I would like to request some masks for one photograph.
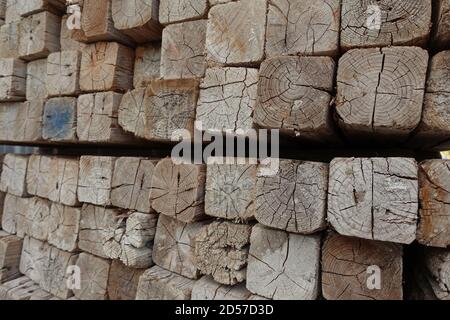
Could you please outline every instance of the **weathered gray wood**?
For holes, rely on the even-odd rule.
[[[69,206],[75,206],[79,205],[77,197],[79,170],[79,162],[78,158],[74,158],[58,157],[50,172],[51,180],[50,178],[49,200]]]
[[[18,11],[18,7],[17,5],[20,0],[6,0],[5,19],[5,23],[15,22],[20,20],[20,14]]]
[[[342,236],[332,232],[327,237],[323,245],[322,260],[322,288],[323,296],[328,300],[402,300],[403,295],[402,282],[402,247],[396,244],[358,239]],[[371,287],[376,283],[372,278],[379,277],[380,281],[380,288]],[[380,273],[373,273],[372,268],[375,267],[379,268]]]
[[[43,124],[43,128],[42,135],[44,140],[54,141],[59,142],[64,141],[69,142],[73,142],[77,140],[76,133],[76,125],[77,115],[76,106],[77,99],[73,97],[62,97],[60,98],[54,98],[47,100],[47,101],[44,107]]]
[[[161,52],[161,46],[157,44],[148,44],[144,46],[140,46],[136,48],[133,79],[134,88],[145,87],[153,80],[160,78]]]
[[[140,277],[136,295],[136,300],[190,300],[192,289],[196,281],[179,275],[164,269],[158,266],[155,266],[145,271]]]
[[[4,283],[17,278],[21,276],[19,269],[20,259],[22,250],[23,240],[13,235],[10,235],[5,237],[0,237],[0,283]]]
[[[175,219],[168,217],[164,215],[160,215],[158,223],[157,230],[154,241],[153,254],[153,260],[155,264],[163,268],[189,278],[196,279],[199,277],[199,271],[194,263],[194,255],[195,237],[205,223],[199,222],[187,224]]]
[[[337,56],[339,49],[340,5],[340,0],[322,0],[318,1],[298,0],[269,0],[269,5],[267,22],[266,43],[266,55],[270,57],[281,55],[304,55]]]
[[[240,284],[233,286],[229,286],[217,283],[212,278],[208,276],[204,276],[194,284],[192,291],[192,299],[195,300],[247,300],[252,297],[252,293],[246,289],[245,284]]]
[[[328,182],[328,165],[324,163],[319,163],[290,160],[280,160],[278,173],[276,175],[267,177],[262,176],[258,177],[256,187],[256,207],[255,218],[262,224],[274,228],[288,231],[289,232],[305,234],[312,234],[325,228],[326,224],[325,220]]]
[[[143,273],[144,273],[145,269],[135,269],[127,267],[117,260],[113,260],[111,264],[109,275],[107,291],[108,291],[108,296],[110,300],[135,300],[138,287],[139,280]]]
[[[118,0],[111,0],[112,18],[114,22],[114,27],[130,37],[136,42],[140,43],[144,43],[161,39],[162,26],[158,23],[158,14],[159,0],[140,0],[136,1]]]
[[[18,48],[19,58],[29,61],[47,57],[49,53],[59,51],[60,49],[60,40],[59,35],[61,18],[49,12],[44,11],[27,17],[22,19],[19,26],[19,44]]]
[[[19,22],[13,22],[0,26],[0,42],[3,44],[0,48],[0,58],[13,58],[18,57],[19,53],[18,54],[19,46]]]
[[[133,74],[134,54],[133,50],[118,43],[114,42],[98,42],[85,46],[82,52],[80,75],[80,88],[83,92],[112,91],[123,92],[133,87]]]
[[[377,47],[395,45],[411,45],[422,46],[426,45],[429,37],[431,26],[432,2],[429,0],[384,0],[375,2],[366,0],[362,1],[356,0],[342,0],[340,44],[342,49],[346,50],[357,47]],[[377,26],[377,16],[375,8],[379,9],[380,17],[380,24]],[[373,10],[369,5],[375,6]]]
[[[154,214],[150,214],[138,212],[131,213],[126,222],[125,238],[127,243],[137,248],[143,248],[147,246],[153,242],[156,232],[156,228],[158,219],[158,215]]]
[[[434,33],[432,39],[432,44],[437,47],[441,49],[450,49],[450,0],[438,0],[435,4],[436,16]]]
[[[336,110],[339,124],[345,135],[351,138],[368,137],[381,140],[387,137],[392,141],[403,140],[416,128],[420,121],[421,116],[428,60],[428,52],[416,47],[392,47],[390,48],[356,49],[348,52],[340,59],[337,80],[337,93]]]
[[[151,194],[151,198],[152,208],[159,213],[172,217],[184,222],[188,223],[204,219],[204,203],[206,172],[206,165],[182,164],[175,164],[170,157],[158,162],[154,170],[153,175]]]
[[[77,249],[78,238],[81,215],[81,209],[67,206],[55,203],[51,203],[50,215],[48,221],[48,231],[49,229],[48,243],[62,250],[72,252]]]
[[[6,8],[7,0],[0,0],[0,19],[1,19],[3,23],[5,18]]]
[[[81,284],[80,289],[75,289],[74,291],[75,297],[81,300],[103,300],[107,299],[108,278],[111,264],[110,261],[85,253],[81,253],[78,258],[76,265],[80,268],[81,274]]]
[[[222,284],[233,285],[245,281],[247,260],[248,256],[248,247],[250,243],[251,225],[243,225],[225,221],[226,222],[214,222],[203,228],[195,239],[195,263],[202,274],[211,275],[214,280]]]
[[[267,0],[242,0],[235,2],[231,2],[214,6],[209,11],[207,32],[206,39],[206,46],[207,58],[212,62],[229,65],[244,64],[255,64],[261,62],[264,57],[264,52],[267,10]]]
[[[25,229],[28,229],[25,225],[25,216],[28,209],[28,204],[29,198],[24,198],[15,196],[10,194],[6,194],[4,201],[2,219],[1,223],[2,229],[10,234],[16,235],[22,238],[25,236]]]
[[[206,70],[206,74],[200,85],[200,91],[199,100],[197,105],[196,120],[201,121],[203,130],[213,132],[222,131],[236,133],[236,130],[240,130],[244,133],[248,130],[253,128],[253,114],[257,96],[258,70],[249,68],[210,68]]]
[[[52,299],[53,295],[41,289],[39,285],[25,276],[12,280],[0,286],[0,300],[14,300],[18,301],[31,300],[47,300]]]
[[[44,99],[48,98],[47,85],[47,59],[41,59],[39,60],[32,61],[27,64],[26,96],[27,100]]]
[[[31,155],[29,159],[28,164],[26,180],[28,193],[31,195],[38,196],[42,198],[48,198],[49,196],[51,171],[54,167],[55,161],[51,156]]]
[[[418,168],[415,160],[406,158],[337,158],[330,163],[330,173],[328,193],[328,221],[339,234],[367,239],[409,244],[415,240],[418,215]]]
[[[204,54],[205,48],[206,32],[207,20],[200,20],[198,21],[186,22],[167,26],[163,31],[161,50],[161,76],[165,79],[178,79],[201,78],[204,76],[206,68],[206,58]]]
[[[83,39],[84,34],[82,30],[76,29],[71,30],[67,27],[67,23],[68,15],[64,15],[61,22],[60,43],[61,51],[68,51],[72,50],[81,51],[85,47],[84,43],[79,40]]]
[[[18,117],[19,112],[23,107],[22,103],[17,102],[15,103],[0,103],[0,140],[5,141],[13,141],[15,137],[14,138],[14,133],[16,126],[16,120]]]
[[[308,300],[313,300],[317,298],[319,283],[320,241],[320,235],[307,236],[292,234],[282,231],[278,231],[264,227],[259,224],[253,227],[250,242],[250,247],[247,271],[247,288],[252,292],[271,299]]]
[[[112,179],[111,204],[117,207],[134,210],[147,213],[153,212],[151,205],[150,199],[153,177],[154,168],[157,163],[157,160],[150,160],[142,158],[128,157],[121,157],[116,160]]]
[[[50,97],[55,96],[76,96],[79,92],[79,75],[81,56],[79,51],[71,50],[73,51],[64,51],[52,53],[47,57],[47,74],[46,81],[47,91]]]
[[[28,203],[28,208],[26,213],[25,218],[28,224],[28,228],[26,228],[26,234],[35,239],[43,241],[47,241],[49,233],[50,209],[51,202],[41,198],[35,197],[30,199]]]
[[[133,133],[138,137],[154,141],[171,141],[173,134],[180,130],[187,130],[193,136],[195,116],[195,111],[198,95],[198,80],[185,79],[183,80],[160,80],[154,81],[145,89],[138,89],[130,91],[124,95],[119,109],[119,123],[125,131]]]
[[[258,88],[258,99],[254,116],[255,124],[260,127],[270,129],[280,129],[281,133],[309,140],[319,141],[319,142],[336,140],[332,125],[330,103],[332,98],[330,94],[333,89],[335,66],[333,59],[326,57],[277,57],[264,61],[261,66]]]
[[[50,250],[50,246],[46,243],[27,236],[24,240],[23,245],[22,253],[20,263],[20,272],[28,277],[32,280],[37,283],[41,283],[43,276],[44,265],[46,260],[49,255]]]
[[[3,160],[3,166],[1,174],[0,187],[0,191],[9,193],[20,197],[27,195],[26,182],[25,184],[28,161],[28,157],[23,155],[7,154]]]
[[[12,140],[22,142],[33,142],[42,141],[42,119],[44,111],[45,100],[41,99],[36,99],[38,100],[27,101],[22,104],[24,105],[18,105],[16,108],[18,109],[17,116],[14,122],[14,136]]]
[[[0,59],[0,102],[15,101],[24,101],[26,93],[26,64],[22,60],[11,58],[6,58],[4,59]]]
[[[438,299],[443,300],[450,300],[450,251],[445,249],[426,249],[423,256],[423,259],[427,272],[426,276],[431,286],[433,291]]]
[[[450,245],[450,160],[428,160],[420,164],[419,169],[419,184],[420,210],[419,223],[417,233],[417,240],[424,245],[445,248]]]
[[[127,266],[133,268],[140,269],[144,268],[148,268],[154,265],[154,263],[152,259],[152,255],[153,251],[151,247],[145,247],[137,248],[128,242],[129,238],[125,237],[121,244],[121,248],[120,261]]]
[[[159,0],[159,22],[164,25],[198,19],[206,18],[208,10],[208,0],[182,0],[178,1],[168,0]]]
[[[78,198],[80,202],[91,203],[97,205],[107,205],[111,204],[111,198],[112,178],[114,166],[116,158],[112,157],[82,156],[80,159],[80,165],[78,187]]]
[[[253,164],[207,164],[207,171],[205,201],[205,213],[210,216],[234,220],[249,220],[253,219],[255,212],[256,189],[257,173],[257,166]]]
[[[44,11],[49,11],[56,14],[59,14],[65,11],[66,5],[66,1],[62,0],[17,0],[16,6],[17,6],[16,10],[22,17],[26,16]]]

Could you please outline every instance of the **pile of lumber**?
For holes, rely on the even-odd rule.
[[[450,299],[450,162],[427,155],[450,149],[450,0],[391,0],[371,1],[349,0],[78,0],[68,4],[63,0],[0,0],[0,144],[61,147],[71,146],[70,156],[44,149],[34,155],[7,154],[1,157],[0,200],[0,299],[21,300],[80,299],[142,300],[153,299],[330,299]],[[177,163],[169,157],[148,158],[146,150],[173,145],[181,132],[193,136],[199,124],[207,135],[245,136],[251,129],[279,130],[283,147],[296,151],[296,157],[280,159],[277,173],[267,176],[259,162],[241,158],[222,164],[212,161],[201,164]],[[304,160],[309,149],[318,147],[330,152],[321,161]],[[368,158],[359,151],[376,147],[388,155]],[[338,146],[352,151],[344,158],[330,151]],[[81,152],[80,145],[95,146],[95,152]],[[127,156],[127,147],[137,147],[137,156]],[[406,151],[427,153],[417,160]],[[404,151],[391,156],[392,146]]]

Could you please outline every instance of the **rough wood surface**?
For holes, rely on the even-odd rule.
[[[14,122],[14,136],[12,140],[22,142],[36,142],[42,140],[42,119],[44,110],[45,100],[41,99],[29,101],[24,102],[20,109]]]
[[[161,53],[161,77],[168,79],[177,79],[200,78],[204,76],[206,68],[206,59],[204,55],[205,47],[207,19],[198,21],[186,22],[167,26],[163,31]]]
[[[111,200],[110,196],[111,192],[113,171],[116,158],[112,157],[82,156],[80,159],[80,166],[78,186],[78,198],[80,202],[91,203],[97,205],[107,205],[111,204]]]
[[[24,101],[26,93],[26,64],[22,60],[11,58],[7,58],[3,59],[0,59],[0,102],[15,101]]]
[[[192,279],[197,279],[199,276],[199,271],[194,263],[194,255],[195,237],[205,223],[199,222],[187,224],[164,215],[160,215],[154,241],[153,254],[153,260],[155,264],[165,269]]]
[[[16,235],[23,238],[25,234],[24,221],[26,213],[28,209],[28,204],[29,198],[24,198],[15,196],[10,194],[6,194],[4,201],[2,218],[1,225],[2,229],[10,234]]]
[[[28,208],[25,217],[27,225],[26,234],[35,239],[43,241],[47,241],[49,233],[50,209],[51,202],[41,198],[35,197],[30,199],[28,203]]]
[[[21,17],[18,11],[18,2],[22,0],[6,0],[5,17],[5,23],[16,22],[14,21],[19,21]]]
[[[141,43],[158,40],[161,38],[162,27],[158,21],[158,14],[159,0],[139,0],[135,1],[119,0],[112,0],[111,6],[112,12],[112,18],[114,22],[114,27],[130,37],[136,42]]]
[[[50,187],[48,181],[50,177],[50,171],[52,168],[52,157],[43,155],[44,156],[34,154],[29,157],[26,179],[27,190],[30,195],[38,196],[42,198],[48,198],[49,191]]]
[[[362,1],[358,0],[342,0],[341,23],[341,48],[345,50],[357,47],[370,47],[398,45],[411,45],[422,46],[426,45],[429,37],[431,26],[432,3],[431,0],[391,0],[374,1],[366,0]],[[376,25],[377,20],[376,15],[376,10],[370,9],[369,5],[375,6],[380,12],[380,24]]]
[[[59,51],[60,49],[60,40],[59,35],[61,18],[49,12],[41,12],[22,19],[19,26],[19,44],[18,49],[19,57],[27,61],[34,60],[47,57],[49,53]]]
[[[252,226],[250,225],[235,224],[231,222],[223,221],[225,222],[214,222],[204,227],[195,238],[195,263],[202,274],[211,275],[214,280],[222,284],[233,285],[245,281],[247,260],[248,256],[248,247],[250,243],[250,237]]]
[[[133,82],[134,50],[115,42],[98,42],[86,46],[82,52],[80,75],[80,88],[83,92],[112,91],[123,92],[133,87]]]
[[[24,240],[23,245],[22,253],[20,263],[20,272],[28,277],[32,280],[37,283],[41,283],[43,277],[43,273],[44,265],[46,260],[49,255],[50,250],[50,246],[46,243],[27,236]]]
[[[47,101],[44,107],[43,126],[42,135],[44,140],[55,141],[59,142],[64,141],[69,142],[73,142],[77,140],[76,133],[77,107],[77,99],[73,97],[60,97],[47,100]]]
[[[0,58],[11,58],[18,57],[19,53],[18,54],[19,46],[19,22],[13,22],[0,26],[0,42],[3,44],[0,48]]]
[[[207,57],[211,62],[228,65],[245,64],[253,64],[261,62],[264,57],[265,34],[267,10],[267,0],[240,0],[242,1],[233,2],[217,5],[211,8],[209,12],[206,40],[206,47]]]
[[[420,164],[419,169],[419,184],[420,210],[419,223],[417,233],[417,240],[424,245],[445,248],[450,245],[450,160],[428,160]]]
[[[49,11],[53,13],[58,14],[65,11],[66,7],[66,1],[62,0],[17,0],[16,5],[16,9],[19,14],[24,17],[27,16],[44,11]]]
[[[441,300],[450,300],[450,254],[449,250],[443,249],[438,249],[435,248],[431,249],[426,249],[422,257],[427,272],[426,277],[431,286],[432,289],[437,298]]]
[[[47,72],[46,83],[49,96],[76,96],[79,92],[79,75],[81,56],[80,52],[72,50],[73,51],[65,51],[53,53],[50,54],[47,59]]]
[[[67,206],[55,203],[51,203],[50,215],[48,221],[49,236],[48,237],[48,243],[62,250],[72,252],[77,249],[78,238],[81,215],[81,209]]]
[[[403,295],[402,282],[402,247],[396,244],[358,239],[342,236],[332,232],[327,237],[323,245],[322,260],[322,288],[323,296],[328,300],[402,300]],[[377,289],[371,288],[372,282],[370,278],[374,276],[380,276],[380,287]],[[371,274],[371,267],[379,267],[381,274]]]
[[[159,7],[159,22],[165,25],[173,23],[181,22],[200,19],[206,17],[208,9],[208,0],[160,0]]]
[[[204,276],[194,284],[192,291],[192,300],[247,300],[252,297],[252,293],[246,289],[244,284],[240,284],[233,286],[229,286],[217,283],[209,276]]]
[[[61,22],[60,43],[61,51],[68,51],[73,50],[80,51],[84,48],[85,44],[79,40],[84,39],[84,34],[81,29],[77,29],[71,30],[67,27],[67,23],[68,15],[64,15]]]
[[[247,271],[247,288],[252,292],[268,298],[279,300],[312,300],[317,299],[319,283],[320,241],[320,235],[306,236],[287,233],[287,232],[270,229],[258,224],[253,227],[250,242],[250,247]]]
[[[253,128],[253,114],[257,96],[258,70],[249,68],[210,68],[206,70],[206,74],[200,85],[200,91],[199,100],[197,105],[196,120],[201,122],[204,131],[209,131],[214,132],[221,131],[234,133],[239,129],[244,133]]]
[[[19,269],[20,259],[22,250],[23,240],[13,235],[11,235],[4,237],[0,237],[0,284],[17,278],[21,275]]]
[[[266,55],[270,57],[281,55],[304,55],[337,56],[339,49],[340,7],[340,0],[322,0],[318,1],[298,0],[269,0],[266,39]]]
[[[196,281],[179,275],[157,266],[154,266],[143,273],[140,277],[136,296],[136,300],[190,300],[192,289]]]
[[[0,140],[5,141],[13,141],[15,138],[14,134],[16,127],[16,121],[19,115],[20,110],[23,108],[23,104],[18,102],[13,103],[11,102],[9,103],[0,103]]]
[[[330,103],[332,98],[330,94],[333,88],[335,64],[331,58],[325,57],[278,57],[262,62],[258,87],[258,99],[254,116],[255,122],[259,127],[266,128],[280,129],[282,133],[298,137],[317,141],[334,140],[335,136],[331,122],[331,112]]]
[[[415,160],[406,158],[338,158],[331,161],[328,194],[328,221],[339,234],[367,239],[409,244],[415,240],[418,215],[418,168]]]
[[[207,164],[207,171],[205,200],[205,213],[210,216],[234,220],[249,220],[253,219],[255,212],[257,166],[252,164]]]
[[[0,300],[13,300],[17,301],[32,300],[47,300],[52,299],[53,295],[41,289],[39,285],[25,276],[12,280],[0,286]]]
[[[143,248],[152,244],[156,233],[156,229],[158,218],[157,214],[150,214],[138,212],[131,213],[126,222],[126,226],[125,233],[126,242],[136,248]]]
[[[81,300],[103,300],[107,299],[108,279],[111,265],[110,261],[85,253],[81,253],[76,263],[76,265],[80,268],[81,274],[81,284],[80,289],[75,289],[74,291],[75,297]]]
[[[176,165],[171,158],[167,158],[158,162],[154,169],[152,182],[151,197],[152,208],[159,213],[163,214],[187,223],[204,219],[204,199],[206,175],[206,165],[182,164]]]
[[[290,160],[280,160],[278,175],[267,177],[258,177],[256,187],[256,207],[255,218],[262,224],[274,228],[288,231],[289,232],[305,234],[311,234],[321,230],[326,227],[325,219],[326,215],[328,180],[328,165],[324,163],[319,163]]]
[[[144,46],[140,46],[136,48],[133,79],[134,88],[145,87],[149,84],[154,80],[160,78],[161,52],[161,45],[151,43]]]
[[[3,160],[3,166],[1,174],[0,187],[0,191],[9,193],[20,197],[27,195],[26,182],[26,176],[28,161],[28,157],[23,155],[7,154]]]
[[[48,97],[47,86],[47,59],[38,59],[40,60],[30,61],[27,65],[26,92],[26,100],[45,99]]]
[[[154,168],[158,161],[141,158],[129,157],[121,157],[116,160],[112,179],[111,204],[117,207],[134,210],[147,213],[153,212],[150,200]]]
[[[183,80],[160,80],[154,81],[145,89],[139,89],[133,90],[125,94],[122,100],[119,110],[119,123],[125,131],[133,133],[138,137],[154,141],[171,141],[172,135],[179,130],[187,130],[193,136],[196,106],[198,95],[198,80],[185,79]]]
[[[439,0],[435,2],[436,18],[436,23],[434,33],[432,39],[432,43],[439,48],[444,49],[450,49],[450,0]]]
[[[127,267],[117,260],[113,260],[111,264],[109,275],[107,291],[108,291],[108,296],[110,300],[135,300],[138,288],[139,279],[145,271],[145,269],[135,269]]]
[[[340,58],[337,79],[337,88],[336,109],[338,122],[345,135],[351,138],[358,138],[359,136],[383,139],[388,136],[390,140],[404,140],[419,124],[421,115],[428,60],[428,55],[427,51],[414,47],[393,47],[389,48],[357,49],[348,52]]]

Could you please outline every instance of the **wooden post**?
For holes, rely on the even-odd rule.
[[[195,261],[196,265],[203,275],[211,275],[216,282],[227,285],[233,285],[245,281],[247,260],[248,256],[248,248],[250,243],[251,225],[233,224],[235,223],[224,221],[226,222],[214,222],[204,227],[195,238]]]
[[[14,136],[14,132],[16,128],[15,126],[15,122],[18,117],[19,112],[23,107],[23,103],[0,103],[0,140],[5,141],[13,141],[15,137]]]
[[[0,284],[17,278],[21,276],[19,269],[20,259],[22,250],[23,240],[13,235],[11,235],[4,237],[0,237]]]
[[[62,0],[17,0],[17,12],[23,17],[44,11],[49,11],[53,13],[58,14],[65,11],[66,7],[66,1]]]
[[[59,35],[61,18],[49,12],[44,11],[24,18],[20,21],[19,30],[19,44],[18,49],[19,57],[24,60],[29,61],[47,57],[49,53],[59,51],[60,49],[60,40]]]
[[[447,0],[438,0],[435,5],[436,15],[435,26],[434,33],[432,39],[432,44],[436,47],[442,49],[450,49],[450,2]]]
[[[26,182],[25,184],[28,161],[28,157],[27,156],[8,154],[3,158],[3,166],[1,174],[0,187],[0,191],[5,192],[21,197],[27,195]]]
[[[57,96],[76,96],[79,92],[79,75],[81,55],[79,51],[63,51],[50,54],[47,59],[47,78],[46,76],[47,91],[50,97]]]
[[[122,100],[119,110],[119,123],[125,131],[133,133],[138,137],[153,141],[161,141],[166,142],[170,141],[175,131],[180,130],[187,130],[193,136],[196,106],[198,95],[198,80],[186,79],[184,80],[160,80],[154,81],[145,89],[139,89],[131,91],[125,94]]]
[[[345,50],[351,49],[357,47],[381,47],[395,45],[405,45],[422,46],[426,45],[430,34],[431,24],[432,4],[430,0],[418,0],[384,1],[375,3],[369,2],[363,2],[356,0],[345,0],[342,2],[341,19],[341,48]]]
[[[80,40],[84,39],[84,34],[82,30],[78,29],[70,30],[67,26],[67,22],[68,16],[64,15],[62,18],[61,24],[60,43],[61,51],[70,51],[75,50],[81,52],[84,47],[85,47],[85,43],[81,42]]]
[[[219,131],[236,133],[236,130],[240,130],[244,133],[248,130],[253,128],[253,114],[257,96],[258,70],[249,68],[210,68],[206,70],[206,75],[200,85],[200,92],[196,115],[196,120],[201,121],[204,131],[208,131],[215,132]]]
[[[202,18],[206,18],[208,10],[208,0],[185,0],[177,2],[178,1],[164,0],[159,0],[159,22],[165,25],[174,23],[200,19]]]
[[[18,59],[10,58],[5,59],[0,59],[0,102],[15,101],[24,101],[26,93],[26,64],[22,61]]]
[[[51,203],[50,215],[48,221],[49,236],[48,237],[48,243],[62,250],[73,252],[77,249],[78,238],[81,215],[81,209],[67,206],[55,203]]]
[[[312,234],[325,228],[326,224],[325,220],[328,182],[328,165],[324,163],[319,163],[289,160],[280,160],[278,173],[274,176],[258,176],[256,187],[256,209],[255,218],[264,225],[274,228],[288,231],[289,232],[305,234]]]
[[[207,64],[204,54],[205,48],[206,32],[207,20],[198,20],[200,21],[186,22],[167,26],[163,31],[161,50],[161,76],[165,79],[178,79],[201,78],[204,76]]]
[[[110,300],[135,300],[138,288],[138,283],[141,276],[145,270],[143,269],[135,269],[127,267],[117,260],[113,260],[111,264],[107,288],[108,296]]]
[[[41,198],[35,197],[29,200],[29,206],[25,217],[28,223],[26,234],[38,240],[44,241],[48,240],[49,231],[50,213],[50,208],[51,202]]]
[[[13,58],[18,57],[19,53],[18,54],[19,46],[19,22],[13,22],[0,26],[0,42],[3,44],[0,48],[0,58]]]
[[[323,0],[311,2],[307,0],[269,0],[266,40],[266,52],[267,56],[272,57],[280,55],[307,55],[330,56],[337,56],[339,49],[340,5],[340,0],[333,0],[331,1]]]
[[[107,294],[108,280],[111,263],[107,260],[85,253],[81,253],[78,258],[76,265],[80,268],[81,274],[81,285],[80,289],[75,289],[74,291],[75,297],[81,300],[105,300],[108,296]]]
[[[161,46],[154,44],[147,44],[147,45],[138,47],[136,50],[134,67],[134,71],[133,80],[134,88],[145,87],[149,85],[152,81],[160,77],[161,53]]]
[[[209,11],[207,32],[206,39],[206,46],[207,58],[212,62],[228,65],[243,65],[260,63],[264,57],[264,49],[266,28],[267,12],[267,0],[241,0],[236,2],[231,2],[214,6]]]
[[[428,60],[428,54],[425,50],[414,47],[392,47],[388,48],[358,49],[347,52],[339,61],[337,80],[337,89],[336,108],[338,123],[344,134],[350,138],[355,139],[362,137],[376,139],[384,141],[387,136],[392,142],[405,140],[408,136],[419,124],[421,115]],[[397,67],[402,64],[402,68]]]
[[[25,231],[26,227],[24,226],[25,216],[28,209],[29,203],[28,205],[29,198],[24,198],[15,196],[10,194],[5,195],[3,210],[1,225],[2,229],[10,234],[16,235],[22,239],[25,235]]]
[[[136,248],[143,248],[149,246],[153,241],[156,233],[156,229],[158,218],[157,214],[149,214],[138,212],[131,213],[126,222],[125,239],[128,244]]]
[[[334,81],[335,63],[332,58],[326,57],[277,57],[264,61],[261,65],[258,88],[258,99],[254,115],[255,124],[261,128],[274,129],[279,129],[281,133],[307,140],[312,140],[316,142],[335,141],[336,139],[332,124],[330,104]]]
[[[450,245],[450,160],[428,160],[420,164],[419,169],[419,180],[420,212],[419,223],[417,233],[417,240],[424,245],[445,248]]]
[[[42,282],[43,276],[43,270],[45,261],[49,255],[50,250],[50,246],[46,243],[28,236],[24,238],[23,247],[20,263],[20,272],[25,275],[38,284]]]
[[[422,257],[427,272],[426,277],[431,286],[434,293],[438,299],[443,300],[450,300],[450,294],[449,290],[450,284],[450,251],[445,249],[438,249],[434,248],[432,249],[426,249]]]
[[[255,210],[257,172],[257,166],[253,164],[207,164],[207,171],[205,200],[205,213],[210,216],[232,220],[250,220],[254,218]],[[239,159],[233,159],[235,162]]]
[[[14,300],[18,301],[31,300],[49,300],[54,296],[49,293],[41,289],[39,285],[25,276],[24,276],[8,282],[0,286],[0,300]]]
[[[320,235],[307,236],[292,234],[282,231],[273,230],[258,224],[253,227],[250,242],[250,247],[247,271],[247,289],[254,293],[264,297],[278,300],[279,299],[313,300],[317,298],[319,283],[320,241]]]
[[[157,163],[157,160],[150,160],[142,158],[124,157],[116,159],[112,181],[111,200],[111,204],[117,207],[148,213],[154,212],[152,211],[150,199],[153,177],[154,168]]]
[[[406,158],[338,158],[331,161],[328,194],[328,221],[339,234],[373,240],[386,241],[405,244],[411,244],[416,239],[416,226],[418,218],[418,168],[415,160]]]
[[[188,224],[182,222],[168,217],[164,215],[160,215],[154,241],[153,254],[153,260],[156,265],[189,278],[196,279],[199,277],[199,271],[194,263],[194,238],[205,224],[204,222],[199,222]]]
[[[76,122],[77,118],[76,105],[77,99],[73,97],[63,97],[59,98],[53,98],[48,100],[44,106],[43,127],[42,135],[44,140],[59,142],[63,141],[68,142],[73,142],[77,140],[76,133]]]
[[[206,165],[182,164],[176,165],[169,157],[158,162],[154,170],[152,183],[151,198],[152,208],[159,213],[163,214],[187,223],[201,220],[205,218],[204,211],[204,199],[206,175]]]
[[[31,195],[37,196],[48,199],[51,186],[50,185],[50,170],[53,170],[55,166],[55,162],[53,158],[49,156],[42,155],[31,155],[28,164],[26,180],[28,193]]]
[[[323,296],[328,300],[402,300],[403,295],[402,282],[402,247],[396,244],[359,239],[341,236],[331,231],[328,235],[323,245],[322,260],[322,288]]]
[[[154,266],[143,273],[140,277],[136,296],[136,300],[190,300],[192,289],[196,281],[190,279],[156,266]]]
[[[192,300],[247,300],[252,297],[252,293],[246,289],[244,284],[240,284],[233,286],[229,286],[217,283],[212,278],[208,276],[204,276],[194,284],[192,291]]]
[[[52,170],[49,171],[50,177],[49,187],[50,186],[48,197],[51,201],[69,206],[78,206],[79,204],[77,197],[79,170],[79,162],[78,158],[71,158],[59,157],[54,160]]]
[[[47,59],[41,59],[39,60],[32,61],[27,64],[26,96],[27,100],[44,99],[48,98],[47,85]]]
[[[35,142],[42,141],[42,119],[44,110],[45,100],[41,99],[36,100],[28,101],[23,103],[20,110],[18,110],[16,119],[14,123],[14,141],[25,142]]]
[[[132,88],[133,80],[134,50],[115,42],[98,42],[85,46],[82,52],[80,76],[80,89],[84,92],[109,91],[123,92]]]
[[[80,165],[78,187],[78,198],[80,202],[91,203],[97,205],[111,205],[111,199],[110,197],[111,191],[113,170],[116,159],[117,158],[111,157],[82,156],[80,159]]]

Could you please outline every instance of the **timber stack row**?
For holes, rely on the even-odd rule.
[[[450,0],[392,0],[372,1],[348,0],[139,0],[87,0],[70,2],[81,11],[67,15],[65,0],[0,0],[0,139],[1,143],[55,146],[89,144],[99,147],[97,156],[5,155],[1,162],[0,299],[328,299],[450,299],[450,161],[434,159],[419,162],[409,157],[337,158],[328,163],[281,159],[276,175],[262,175],[260,166],[246,159],[227,164],[177,164],[169,158],[117,157],[101,155],[103,146],[115,148],[132,145],[152,147],[159,143],[170,143],[174,133],[180,130],[193,134],[198,120],[204,131],[237,134],[253,129],[278,129],[287,145],[297,140],[315,146],[398,146],[413,150],[450,150]],[[381,286],[370,282],[379,271]],[[79,271],[80,283],[69,273]],[[369,5],[375,13],[374,23],[370,18]],[[414,264],[409,259],[411,249],[414,253]]]

